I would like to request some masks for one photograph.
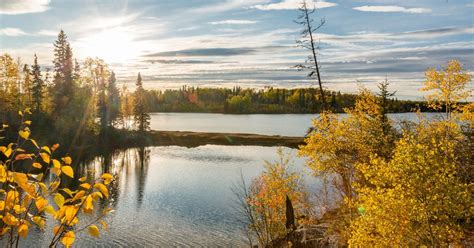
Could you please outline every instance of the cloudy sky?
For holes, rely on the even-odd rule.
[[[305,72],[299,72],[291,67],[304,61],[308,52],[295,46],[295,41],[302,28],[292,21],[297,17],[299,0],[95,0],[74,1],[70,0],[1,0],[0,5],[0,47],[2,53],[7,52],[27,63],[31,63],[33,54],[37,52],[42,66],[51,66],[53,43],[60,29],[64,29],[70,40],[75,57],[80,61],[90,56],[103,58],[118,75],[120,82],[132,84],[137,73],[141,72],[148,88],[170,88],[188,85],[260,87],[267,86],[294,87],[314,85],[314,80],[307,80]],[[317,8],[314,19],[325,18],[326,23],[315,36],[319,42],[322,78],[327,88],[347,92],[355,92],[359,83],[373,89],[376,83],[386,78],[390,81],[399,98],[419,98],[422,94],[417,90],[423,80],[423,71],[430,67],[438,67],[451,59],[459,59],[468,71],[473,71],[474,67],[474,3],[470,0],[392,0],[352,1],[334,0],[318,1],[306,0]]]

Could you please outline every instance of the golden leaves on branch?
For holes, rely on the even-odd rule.
[[[107,186],[114,178],[111,174],[106,173],[95,179],[90,180],[86,177],[82,177],[77,180],[82,184],[76,189],[65,187],[60,187],[64,182],[65,176],[74,179],[73,159],[68,155],[61,158],[56,158],[53,153],[59,148],[59,143],[52,146],[39,146],[37,142],[31,138],[31,132],[29,128],[32,122],[28,120],[22,122],[22,126],[18,133],[19,137],[32,143],[37,150],[28,153],[22,146],[25,142],[21,140],[20,144],[12,143],[7,145],[0,146],[0,151],[7,159],[0,162],[0,181],[4,186],[0,191],[0,219],[4,225],[0,229],[0,238],[10,239],[7,244],[15,244],[21,238],[27,238],[32,224],[42,229],[46,227],[46,219],[45,214],[51,215],[54,222],[59,223],[54,229],[54,237],[51,241],[51,246],[56,246],[60,241],[65,247],[69,247],[75,242],[76,234],[72,229],[77,230],[88,229],[91,235],[99,238],[99,227],[94,223],[90,223],[83,227],[79,226],[80,211],[89,214],[93,212],[95,203],[100,199],[109,197],[109,192]],[[39,173],[13,171],[9,170],[15,161],[26,161],[31,160],[31,168],[43,170]],[[100,222],[103,228],[107,230],[107,224],[101,219],[109,212],[108,208],[95,222]],[[52,172],[51,177],[47,177],[47,182],[44,177],[48,169]],[[23,117],[31,111],[26,110],[19,113]],[[9,125],[3,124],[1,128],[5,128]],[[14,235],[5,235],[11,231]],[[17,163],[21,166],[26,163]]]

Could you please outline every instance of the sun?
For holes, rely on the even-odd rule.
[[[101,31],[102,32],[85,37],[81,40],[79,45],[82,55],[89,57],[99,57],[109,63],[121,63],[132,60],[139,56],[139,44],[134,39],[133,35],[125,30],[120,28]]]

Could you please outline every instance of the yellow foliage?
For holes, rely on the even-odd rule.
[[[91,225],[90,227],[89,225],[88,231],[91,236],[97,237],[101,236],[99,234],[99,230],[97,226],[95,225]]]
[[[453,111],[458,111],[458,102],[471,96],[472,90],[466,88],[467,84],[471,81],[471,75],[463,70],[461,63],[457,60],[450,60],[447,66],[440,71],[436,71],[435,69],[430,69],[425,72],[426,80],[421,90],[424,91],[428,91],[432,92],[425,97],[428,102],[430,107],[434,109],[441,109],[444,105],[446,108],[446,112],[448,115]]]
[[[54,235],[49,246],[54,247],[60,242],[68,247],[72,245],[75,239],[75,235],[71,228],[79,225],[80,212],[91,213],[97,200],[103,196],[109,197],[108,189],[106,185],[114,176],[106,173],[96,180],[90,182],[94,187],[83,182],[82,186],[88,185],[87,190],[73,190],[62,183],[60,175],[62,173],[69,177],[74,179],[74,171],[71,166],[72,158],[68,156],[62,158],[64,167],[58,159],[53,157],[53,152],[60,146],[56,144],[51,147],[45,146],[40,147],[35,140],[30,139],[31,131],[25,126],[17,133],[22,139],[29,139],[34,146],[32,151],[28,151],[29,147],[22,147],[25,142],[19,144],[11,143],[6,146],[0,146],[0,150],[7,158],[4,162],[0,162],[0,182],[4,186],[0,190],[0,219],[3,224],[0,228],[0,239],[6,239],[8,247],[18,246],[19,237],[26,238],[29,233],[29,226],[33,223],[43,230],[47,219],[60,224],[53,229]],[[44,171],[38,174],[30,172],[28,174],[8,169],[15,166],[14,162],[31,159],[31,167],[42,170],[50,170],[52,174],[45,178]],[[49,205],[48,200],[52,196],[57,208]],[[95,222],[99,222],[109,211],[102,213]],[[95,223],[89,223],[78,227],[84,229]],[[21,113],[24,117],[31,112],[28,109]],[[31,121],[23,121],[23,125],[30,125]],[[42,166],[43,162],[47,164],[52,166]],[[50,214],[52,218],[44,217]],[[64,194],[59,193],[61,190]]]
[[[365,212],[351,224],[352,233],[348,244],[353,247],[369,246],[378,247],[386,247],[395,244],[402,247],[426,246],[433,247],[437,246],[444,247],[452,245],[459,245],[464,234],[458,220],[468,220],[472,214],[473,194],[471,186],[459,180],[456,174],[460,165],[458,161],[459,157],[464,155],[456,153],[456,144],[462,137],[461,131],[456,123],[451,121],[436,121],[429,123],[421,122],[414,133],[405,133],[403,138],[397,142],[393,157],[389,160],[374,156],[369,163],[362,163],[357,166],[368,181],[370,186],[362,186],[356,190],[359,196],[358,204],[364,208]]]
[[[62,172],[68,176],[72,178],[74,178],[74,172],[71,166],[62,166],[61,169]]]

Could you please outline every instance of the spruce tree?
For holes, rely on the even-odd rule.
[[[54,66],[54,78],[53,82],[54,84],[53,91],[54,100],[55,112],[59,115],[61,111],[68,105],[70,101],[73,97],[74,90],[73,71],[73,57],[72,50],[68,41],[66,35],[62,29],[59,34],[57,39],[54,44],[54,58],[53,62]]]
[[[33,107],[38,114],[41,110],[41,109],[43,98],[45,84],[41,76],[41,70],[39,65],[38,64],[38,59],[36,53],[34,56],[34,63],[31,67],[32,85],[31,89],[32,93],[32,103]]]
[[[135,95],[134,112],[134,116],[135,126],[137,127],[138,131],[143,132],[149,129],[150,123],[150,117],[147,111],[146,105],[144,97],[145,97],[145,90],[144,90],[142,81],[141,74],[139,73],[137,78]]]
[[[117,89],[115,74],[112,70],[107,87],[107,121],[109,126],[113,126],[114,124],[120,116],[120,93],[118,87]]]

